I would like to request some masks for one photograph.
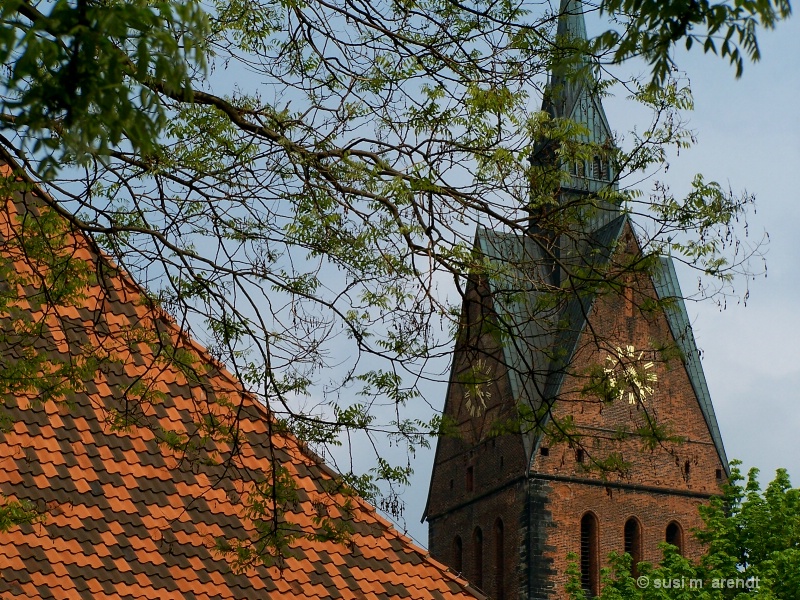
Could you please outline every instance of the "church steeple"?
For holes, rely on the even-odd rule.
[[[686,556],[697,557],[702,549],[675,534],[698,525],[697,504],[719,491],[726,463],[685,308],[680,300],[659,311],[636,312],[636,306],[653,306],[653,301],[681,297],[671,259],[664,259],[660,280],[654,282],[645,272],[621,271],[640,252],[630,220],[620,210],[614,166],[617,154],[603,105],[580,0],[562,0],[551,69],[542,106],[555,126],[543,132],[531,153],[529,227],[525,234],[477,227],[474,247],[492,268],[477,270],[468,278],[443,412],[459,434],[438,439],[425,517],[429,524],[429,551],[496,599],[563,600],[568,571],[567,552],[579,555],[582,586],[596,594],[605,549],[638,545],[633,554],[645,560],[660,556],[659,541],[677,540]],[[611,406],[586,383],[609,364],[620,365],[610,348],[624,348],[659,370],[659,390],[635,406],[623,402]],[[635,432],[655,417],[680,439],[643,453],[638,432],[618,439],[603,432]],[[631,462],[619,480],[593,468],[612,458]],[[542,429],[545,424],[571,423],[578,435],[574,441],[563,439],[558,427]],[[599,284],[600,278],[616,278],[626,290],[619,294]],[[572,129],[575,135],[565,140],[562,133]],[[676,346],[680,353],[660,351]]]
[[[554,164],[557,159],[562,162],[556,166],[562,171],[569,174],[569,178],[561,184],[562,201],[576,194],[597,194],[605,190],[618,188],[613,161],[613,135],[598,92],[598,81],[594,75],[592,58],[589,53],[588,39],[584,15],[585,8],[581,0],[561,0],[551,73],[544,94],[542,108],[553,120],[568,120],[582,127],[584,131],[574,141],[594,150],[589,155],[568,160],[558,158],[552,141],[547,141],[547,151],[540,151],[546,145],[538,144],[533,157],[534,164]],[[591,217],[590,231],[603,226],[618,216],[619,210],[617,206],[602,206],[597,217]]]
[[[562,39],[569,38],[573,38],[586,41],[587,37],[582,0],[562,0],[559,13],[559,20],[558,24],[557,37]]]
[[[588,67],[588,58],[585,49],[588,38],[585,24],[583,3],[579,0],[561,0],[554,51],[554,63],[543,100],[543,110],[547,111],[553,118],[570,118],[583,85],[588,74],[577,72]]]

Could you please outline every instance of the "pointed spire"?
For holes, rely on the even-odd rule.
[[[558,166],[571,176],[561,187],[562,194],[579,193],[597,193],[611,185],[617,187],[611,162],[610,152],[605,151],[613,141],[613,136],[603,108],[591,57],[588,53],[588,38],[585,20],[586,8],[581,0],[561,0],[555,42],[553,68],[544,93],[542,110],[548,112],[553,119],[568,119],[584,127],[586,132],[576,141],[595,146],[597,154],[591,159],[565,162]],[[544,138],[535,145],[532,160],[533,165],[545,165],[557,161],[554,141]],[[596,230],[618,215],[619,207],[611,206],[606,210],[602,210],[589,227]],[[531,222],[536,222],[541,215],[531,214]]]
[[[548,112],[554,119],[570,119],[586,127],[587,135],[583,136],[583,141],[601,146],[607,144],[613,138],[597,88],[598,81],[595,76],[592,61],[588,51],[588,39],[585,20],[586,8],[581,0],[561,0],[560,5],[555,46],[554,66],[544,93],[542,110]],[[574,172],[577,177],[591,179],[603,182],[610,180],[607,164],[597,168],[592,163]]]
[[[588,58],[583,52],[583,46],[588,39],[584,15],[585,9],[581,0],[561,0],[558,16],[555,53],[556,63],[551,74],[545,94],[543,108],[555,118],[569,118],[583,83],[580,76],[576,75],[575,70],[587,66]]]
[[[584,8],[581,0],[561,0],[557,33],[558,38],[565,38],[587,40],[587,35],[584,14]]]

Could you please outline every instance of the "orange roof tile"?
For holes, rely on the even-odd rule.
[[[45,516],[42,522],[18,526],[0,536],[0,597],[5,598],[267,598],[367,598],[462,599],[483,597],[399,533],[369,505],[336,489],[336,475],[289,435],[272,434],[267,410],[199,346],[180,332],[170,318],[149,307],[132,281],[112,268],[97,269],[97,282],[91,285],[81,306],[55,306],[47,316],[33,303],[20,299],[17,303],[32,319],[46,319],[51,333],[33,344],[54,362],[77,359],[87,343],[109,358],[79,388],[69,407],[50,402],[39,406],[32,392],[5,399],[5,411],[11,418],[11,430],[0,434],[0,495],[30,502]],[[255,533],[242,502],[270,469],[272,455],[296,482],[298,505],[287,507],[284,519],[303,535],[316,532],[313,517],[322,509],[335,516],[348,501],[353,505],[348,521],[353,534],[345,544],[299,537],[292,544],[285,559],[272,566],[253,566],[235,573],[227,557],[214,549],[216,538],[246,540]],[[222,438],[199,449],[200,457],[228,461],[227,466],[203,466],[159,446],[154,432],[161,427],[190,435],[196,433],[195,416],[209,406],[226,423],[238,418],[242,448],[237,455]],[[16,215],[41,204],[36,190],[0,202],[0,252],[16,261],[18,274],[30,269],[14,246]],[[130,336],[156,332],[194,354],[206,373],[190,382],[174,364]],[[75,257],[110,267],[78,234],[70,236]],[[162,394],[127,404],[123,391],[140,382]],[[113,430],[111,417],[113,410],[128,412],[133,421],[125,432]],[[0,345],[0,367],[24,358],[19,349]],[[224,396],[233,401],[234,410],[214,402]],[[10,315],[0,313],[3,331],[8,331]],[[11,176],[8,166],[0,164],[0,174]]]

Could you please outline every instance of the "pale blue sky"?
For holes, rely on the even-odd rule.
[[[762,482],[770,481],[776,467],[787,467],[796,486],[800,485],[800,318],[796,307],[800,286],[796,261],[800,260],[800,240],[796,229],[800,221],[800,115],[798,108],[800,81],[796,60],[800,55],[800,21],[796,18],[780,26],[777,31],[762,34],[763,60],[747,67],[740,81],[711,59],[696,57],[689,68],[696,102],[692,125],[698,132],[699,146],[685,155],[669,174],[677,182],[698,170],[738,192],[745,188],[757,196],[757,213],[749,218],[752,239],[767,231],[771,239],[767,249],[768,277],[750,282],[751,295],[746,307],[730,303],[722,313],[708,302],[690,305],[696,338],[704,353],[704,366],[728,454],[762,470]],[[681,282],[690,290],[693,280]]]

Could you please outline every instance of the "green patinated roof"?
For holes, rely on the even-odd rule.
[[[560,394],[566,375],[596,296],[593,286],[587,285],[584,293],[579,292],[557,313],[546,307],[536,271],[546,264],[541,249],[531,237],[491,231],[479,226],[476,235],[476,244],[497,270],[489,280],[494,309],[507,335],[503,345],[505,363],[508,367],[509,384],[515,401],[525,403],[536,411],[545,402],[553,402]],[[726,470],[728,462],[717,421],[672,259],[662,256],[660,269],[653,281],[659,299],[667,301],[665,311],[670,330],[681,353],[683,362],[718,454]],[[621,215],[588,236],[588,243],[592,251],[588,254],[586,279],[591,280],[594,271],[600,277],[618,245],[628,219],[627,215]],[[531,458],[541,438],[539,433],[529,433],[524,440],[526,452]]]
[[[488,280],[494,308],[506,336],[503,341],[504,360],[508,369],[509,385],[515,402],[527,404],[534,411],[557,396],[580,335],[584,329],[595,295],[593,286],[587,284],[585,291],[576,293],[563,308],[552,308],[549,303],[553,295],[541,290],[543,270],[548,263],[541,248],[531,237],[492,231],[479,226],[476,235],[476,243],[481,251],[497,269]],[[587,280],[592,280],[595,271],[599,280],[603,275],[598,271],[610,261],[627,218],[619,216],[608,224],[588,235],[588,242],[592,250],[586,253],[584,264]],[[525,448],[529,457],[535,448],[539,434],[533,433],[525,438]]]
[[[526,405],[535,410],[541,405],[550,371],[550,350],[553,346],[553,332],[542,326],[558,317],[557,313],[540,302],[542,297],[538,289],[542,280],[542,270],[545,263],[542,250],[531,237],[498,232],[479,227],[476,234],[476,244],[489,263],[498,268],[488,279],[494,310],[505,334],[502,346],[512,395],[516,403]],[[535,440],[527,436],[524,440],[525,449],[528,456],[532,451]]]
[[[719,456],[728,475],[730,475],[729,466],[720,431],[700,359],[700,354],[696,344],[688,314],[683,298],[672,258],[668,257],[661,257],[661,270],[653,280],[660,300],[668,301],[665,310],[671,332],[681,352],[688,375]]]

